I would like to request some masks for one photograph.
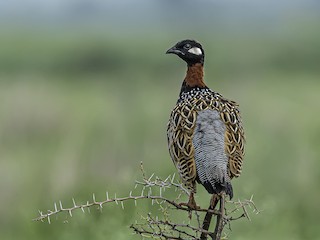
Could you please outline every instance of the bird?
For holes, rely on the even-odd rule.
[[[175,54],[187,63],[187,72],[182,84],[177,102],[171,112],[167,127],[167,136],[169,153],[179,173],[182,182],[189,194],[189,198],[188,203],[180,203],[191,209],[198,209],[194,196],[197,190],[196,185],[198,183],[204,186],[208,193],[214,196],[223,196],[228,195],[231,200],[233,196],[233,189],[230,180],[241,175],[243,162],[245,138],[243,126],[238,104],[234,101],[226,99],[220,94],[210,89],[206,84],[204,80],[204,59],[205,55],[204,50],[201,44],[194,40],[187,39],[178,42],[172,47],[166,51],[166,54]]]

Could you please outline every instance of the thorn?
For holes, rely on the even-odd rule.
[[[72,198],[72,199],[75,209],[77,206],[75,202],[74,198]]]
[[[132,197],[132,191],[130,191],[129,196]]]
[[[116,192],[115,194],[115,198],[114,199],[117,205],[118,205],[118,199],[117,201]]]
[[[47,219],[49,224],[51,224],[50,216],[48,214]]]
[[[81,209],[83,213],[85,213],[84,208],[85,207],[81,206]]]
[[[171,181],[171,183],[173,183],[175,179],[175,172],[172,176]]]
[[[154,173],[151,173],[153,174],[149,177],[148,182],[151,181],[151,180],[154,175]]]
[[[93,202],[96,203],[95,196],[94,192],[93,194],[93,198],[92,196],[93,200]]]
[[[60,210],[64,210],[62,204],[61,200],[59,201],[60,209]]]
[[[169,180],[171,175],[170,175],[163,181],[166,182],[168,181],[168,178]]]
[[[70,210],[68,210],[70,217],[72,217],[72,211]]]
[[[134,200],[135,206],[136,208],[137,206],[137,200],[136,199]]]
[[[121,202],[121,206],[124,211],[124,205],[122,200]]]
[[[55,201],[54,206],[55,212],[58,212],[57,205]]]
[[[109,201],[108,190],[106,193],[106,200]]]

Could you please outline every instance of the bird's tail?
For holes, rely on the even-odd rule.
[[[226,194],[227,195],[229,196],[230,200],[233,198],[233,188],[230,182],[228,181],[224,181],[226,182],[220,183],[219,182],[215,184],[216,193],[218,194],[224,191]]]
[[[225,183],[226,185],[225,189],[226,187],[226,194],[229,196],[230,200],[233,198],[233,188],[230,182],[227,182]]]
[[[230,179],[229,181],[219,182],[214,182],[213,184],[208,181],[202,183],[203,185],[210,194],[219,194],[222,192],[224,192],[229,196],[230,200],[233,198],[233,188],[231,184]]]

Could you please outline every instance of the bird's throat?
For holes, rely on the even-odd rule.
[[[185,76],[184,82],[187,87],[192,87],[190,88],[199,87],[201,88],[206,87],[206,86],[204,82],[204,69],[203,64],[199,63],[197,63],[190,66],[188,66],[186,77]]]

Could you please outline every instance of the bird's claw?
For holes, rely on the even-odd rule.
[[[179,203],[179,206],[185,206],[189,208],[191,210],[199,210],[200,208],[200,206],[196,205],[196,203],[195,202],[191,203],[193,202],[190,202],[186,203]]]

